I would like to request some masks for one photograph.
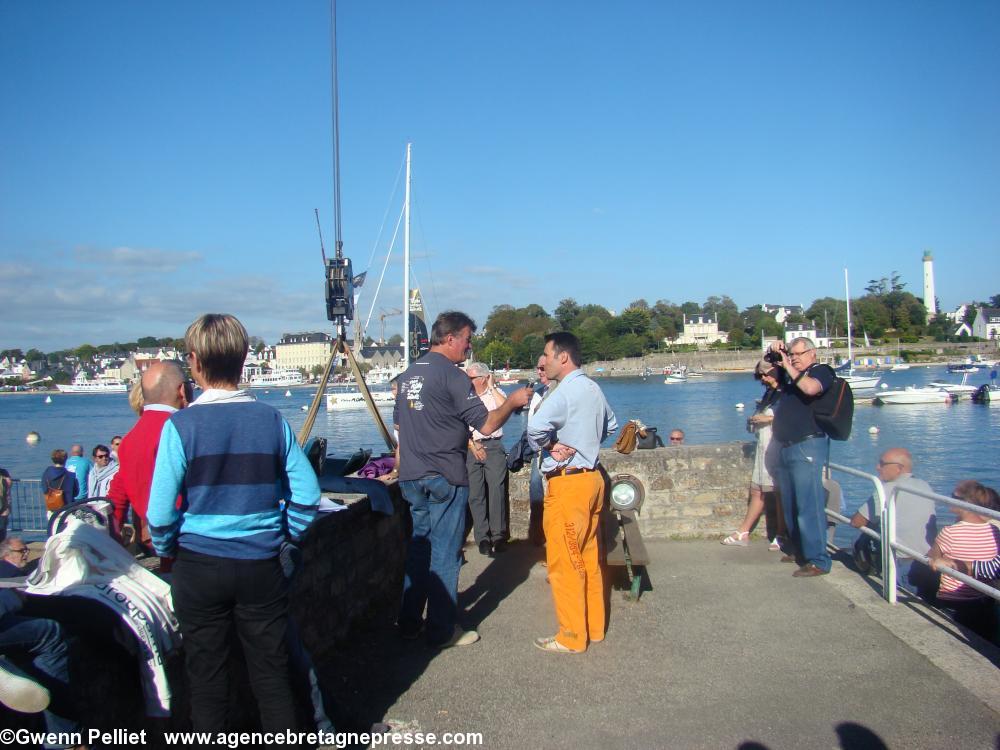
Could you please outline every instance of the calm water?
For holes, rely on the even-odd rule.
[[[831,460],[871,472],[879,454],[888,447],[905,446],[914,454],[917,475],[927,480],[936,491],[947,494],[960,479],[973,478],[1000,489],[1000,408],[977,405],[966,399],[951,405],[875,406],[858,403],[851,440],[832,443]],[[744,427],[761,390],[749,374],[710,375],[681,385],[664,385],[661,377],[598,380],[620,421],[633,418],[658,427],[663,435],[676,426],[685,430],[689,444],[713,443],[752,439]],[[0,465],[19,478],[37,479],[49,462],[50,451],[79,441],[88,452],[96,442],[108,443],[114,434],[125,434],[135,421],[124,394],[94,395],[52,395],[52,404],[44,404],[44,394],[0,396]],[[381,449],[382,444],[365,411],[331,412],[321,410],[312,434],[327,437],[331,453],[344,454],[362,447]],[[279,409],[297,432],[306,417],[301,407],[310,402],[315,389],[298,388],[285,398],[285,390],[255,391],[255,396]],[[884,381],[892,388],[944,379],[959,382],[940,366],[886,374]],[[841,476],[848,507],[853,510],[870,492],[862,482]],[[505,433],[508,445],[523,429],[524,417],[514,416]],[[988,383],[988,372],[971,374],[969,384]],[[38,445],[27,445],[25,437],[32,429],[42,436]],[[879,427],[878,435],[868,434],[872,425]],[[739,401],[747,406],[742,412],[734,407]],[[391,408],[382,412],[390,420]]]

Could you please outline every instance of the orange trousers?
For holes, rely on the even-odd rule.
[[[543,520],[549,581],[555,606],[559,629],[556,639],[563,646],[578,651],[586,650],[589,641],[602,641],[605,634],[606,611],[604,585],[599,553],[599,515],[602,508],[605,486],[604,478],[599,471],[553,477],[548,481],[544,502]]]

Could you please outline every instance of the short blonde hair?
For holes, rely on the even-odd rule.
[[[128,400],[130,406],[135,413],[141,416],[144,408],[144,397],[141,385],[141,381],[136,381],[129,392],[129,396]]]
[[[242,370],[249,348],[248,335],[245,328],[237,318],[228,314],[205,314],[193,322],[188,328],[185,335],[185,345],[188,352],[196,355],[208,383],[238,384],[242,375]]]

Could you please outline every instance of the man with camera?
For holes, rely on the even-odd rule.
[[[788,345],[772,344],[763,360],[779,368],[782,397],[776,406],[771,437],[780,445],[779,484],[791,549],[785,549],[784,561],[797,563],[800,567],[792,574],[796,577],[813,577],[827,574],[831,567],[831,558],[826,547],[827,530],[822,472],[829,459],[829,439],[817,424],[813,414],[812,403],[833,384],[835,375],[830,366],[818,364],[815,344],[808,338],[800,337],[792,340]]]

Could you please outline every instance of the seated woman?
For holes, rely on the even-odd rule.
[[[993,560],[999,553],[996,532],[987,517],[965,508],[953,508],[959,522],[942,529],[929,553],[931,566],[938,570],[942,565],[958,570],[970,570],[975,563]],[[996,612],[993,599],[946,573],[942,573],[938,597],[939,604],[951,610],[956,621],[988,640],[994,640],[996,633]],[[957,485],[952,494],[954,498],[991,510],[991,492],[975,480],[964,480]]]
[[[779,539],[785,536],[783,517],[775,478],[778,460],[778,444],[771,444],[771,426],[774,416],[773,406],[780,394],[774,369],[763,370],[759,363],[753,377],[765,384],[765,391],[754,414],[748,421],[748,429],[757,435],[757,443],[751,480],[748,508],[745,517],[737,530],[720,541],[724,545],[745,547],[749,545],[749,534],[764,512],[773,510],[775,516],[773,524],[771,514],[768,512],[768,534],[770,541],[769,549],[776,552],[780,548]],[[767,500],[772,500],[771,507],[767,507]]]

